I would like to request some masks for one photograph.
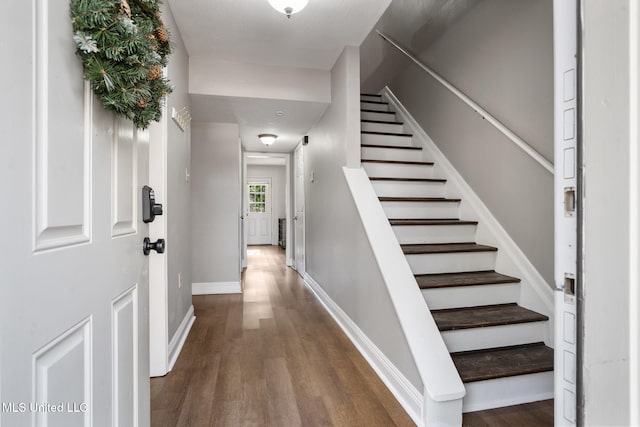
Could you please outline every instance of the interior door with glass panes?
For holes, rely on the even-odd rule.
[[[272,245],[271,183],[269,179],[252,179],[248,184],[247,192],[248,198],[246,217],[247,221],[247,245]]]

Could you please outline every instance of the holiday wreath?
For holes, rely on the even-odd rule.
[[[99,97],[106,108],[133,121],[138,128],[146,128],[151,121],[160,120],[163,98],[172,91],[161,69],[167,65],[167,57],[171,50],[169,37],[160,15],[159,6],[160,0],[71,0],[70,8],[77,54],[83,61],[85,79],[89,81],[93,91]]]

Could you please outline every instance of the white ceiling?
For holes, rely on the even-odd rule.
[[[392,0],[310,0],[307,8],[289,18],[271,8],[267,0],[168,0],[172,12],[190,57],[208,57],[223,61],[330,70],[346,44],[359,46]],[[265,147],[257,140],[257,133],[274,133],[279,135],[278,141],[266,150],[273,152],[290,152],[321,116],[327,105],[322,103],[250,98],[191,95],[193,121],[237,122],[240,126],[242,143],[247,151],[265,151]],[[281,117],[274,115],[279,110],[286,114]]]
[[[391,0],[309,0],[307,7],[289,19],[272,8],[266,0],[168,0],[187,50],[190,56],[213,56],[217,59],[239,62],[245,62],[304,68],[330,69],[346,44],[359,46],[388,5]]]

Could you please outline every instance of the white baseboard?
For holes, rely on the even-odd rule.
[[[233,294],[242,293],[242,289],[239,281],[237,282],[219,282],[197,283],[192,283],[192,295],[222,294]]]
[[[305,272],[303,276],[306,285],[312,291],[339,326],[375,371],[386,386],[417,425],[421,425],[421,419],[423,396],[415,387],[380,350],[339,306],[335,303],[318,283]]]
[[[194,308],[192,304],[187,312],[176,332],[169,343],[168,348],[168,371],[172,370],[182,349],[191,328],[196,319],[194,315]]]

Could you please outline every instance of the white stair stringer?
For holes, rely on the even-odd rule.
[[[402,181],[371,182],[379,197],[439,197],[441,200],[380,200],[388,219],[402,219],[477,220],[478,224],[469,223],[453,225],[394,225],[393,229],[399,244],[448,244],[476,242],[498,248],[498,251],[487,251],[404,254],[413,274],[432,274],[495,271],[523,280],[519,283],[503,283],[432,288],[420,290],[430,310],[515,303],[547,316],[550,320],[451,330],[440,332],[448,350],[454,352],[523,345],[543,341],[548,347],[553,347],[553,292],[484,204],[427,135],[386,87],[381,102],[389,101],[389,110],[397,112],[379,120],[403,122],[403,132],[412,135],[411,144],[423,150],[403,150],[394,148],[362,147],[362,159],[413,162],[433,161],[435,165],[363,162],[363,167],[370,177],[446,179],[437,192],[415,190]],[[463,401],[463,412],[494,408],[553,398],[553,371],[465,383],[466,395]],[[398,141],[391,144],[382,134],[375,144],[397,145]],[[362,120],[370,120],[368,113],[363,111]]]

